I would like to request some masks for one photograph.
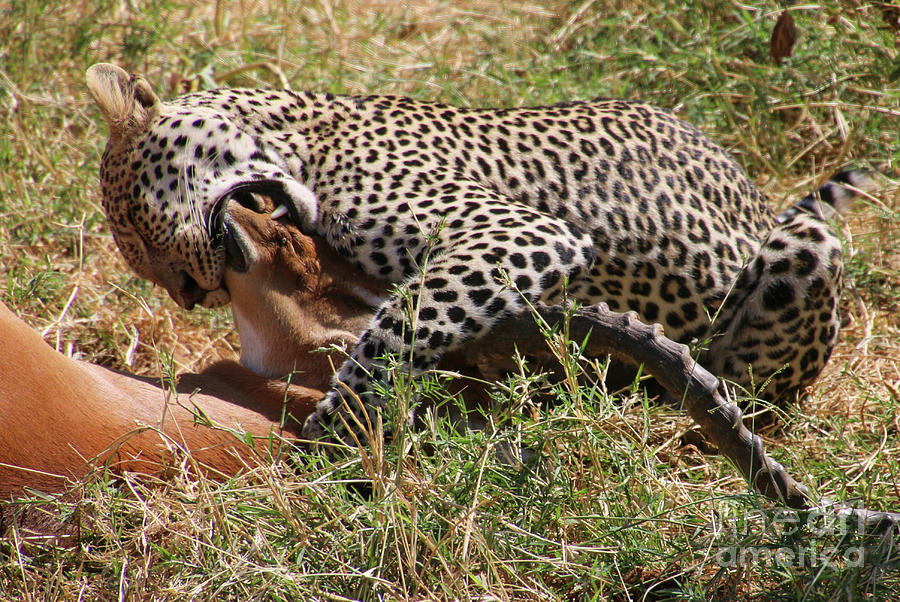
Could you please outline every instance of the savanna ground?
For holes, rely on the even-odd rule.
[[[100,209],[97,168],[106,130],[82,83],[85,68],[98,61],[113,62],[146,75],[163,97],[214,86],[282,86],[340,93],[395,93],[471,106],[540,104],[598,96],[641,98],[671,109],[726,145],[778,207],[789,204],[847,163],[876,170],[887,178],[843,226],[847,255],[843,338],[825,374],[805,398],[764,434],[769,450],[816,493],[872,508],[900,510],[900,366],[900,238],[900,7],[878,2],[803,4],[791,9],[799,35],[793,54],[778,66],[769,54],[769,38],[782,5],[774,2],[561,2],[222,1],[198,7],[181,0],[37,2],[13,0],[0,6],[0,296],[55,347],[76,357],[143,374],[167,374],[239,354],[228,311],[181,311],[160,291],[130,275],[115,249]],[[338,461],[302,457],[269,465],[223,484],[181,475],[167,481],[89,477],[66,502],[40,497],[4,505],[4,517],[25,504],[68,525],[70,537],[54,540],[5,523],[0,546],[0,597],[7,599],[681,599],[685,598],[876,599],[900,595],[897,553],[876,539],[802,516],[797,528],[752,494],[727,460],[702,453],[680,411],[647,403],[638,390],[609,394],[601,388],[558,387],[554,408],[516,413],[543,384],[539,377],[513,379],[499,387],[497,416],[510,415],[497,432],[457,434],[440,421],[403,441]],[[492,450],[508,441],[535,449],[537,460],[524,466],[502,463]],[[374,493],[363,499],[346,482],[365,481]]]

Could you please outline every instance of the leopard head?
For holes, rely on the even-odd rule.
[[[164,287],[176,302],[189,309],[198,304],[211,307],[226,303],[230,298],[223,281],[227,258],[223,237],[223,209],[229,199],[252,205],[258,192],[275,197],[290,210],[292,219],[301,227],[314,222],[317,209],[313,193],[293,176],[282,158],[255,135],[251,128],[225,105],[192,101],[191,95],[163,103],[145,79],[108,64],[96,64],[86,71],[87,87],[109,125],[109,136],[100,166],[103,206],[116,244],[134,272]]]

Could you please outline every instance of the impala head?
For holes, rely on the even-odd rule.
[[[224,286],[230,293],[232,310],[241,341],[241,362],[256,373],[279,378],[298,368],[303,370],[302,382],[307,385],[328,388],[332,372],[330,360],[338,366],[343,359],[311,351],[334,344],[355,342],[388,294],[387,285],[366,275],[339,255],[321,238],[306,235],[278,209],[270,197],[254,194],[242,203],[231,199],[221,210],[222,244],[225,256]]]

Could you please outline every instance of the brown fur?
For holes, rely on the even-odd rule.
[[[310,413],[322,392],[267,380],[230,361],[217,364],[204,373],[182,376],[174,394],[156,380],[121,373],[66,357],[49,347],[36,333],[0,303],[0,425],[0,499],[19,493],[25,486],[48,492],[65,490],[70,479],[79,479],[93,467],[107,466],[114,471],[158,472],[173,460],[167,446],[171,444],[191,451],[193,458],[213,473],[236,474],[255,454],[228,432],[195,425],[194,404],[217,425],[242,428],[256,437],[265,437],[272,433],[294,436],[300,431],[297,423],[287,422],[280,428],[283,400],[298,418]]]
[[[253,243],[255,257],[246,272],[226,271],[225,279],[242,345],[242,363],[257,372],[279,379],[297,369],[304,385],[326,389],[331,383],[332,361],[339,365],[344,359],[333,354],[307,352],[331,344],[354,343],[375,312],[364,297],[375,298],[387,296],[387,285],[368,277],[341,257],[321,239],[303,235],[294,225],[270,219],[267,212],[275,207],[266,199],[266,213],[257,213],[231,201],[227,210]]]

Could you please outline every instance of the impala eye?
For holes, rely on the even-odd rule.
[[[249,267],[249,258],[251,251],[245,245],[242,233],[235,227],[229,228],[226,223],[223,234],[226,261],[228,266],[235,271],[241,273],[246,272]]]

